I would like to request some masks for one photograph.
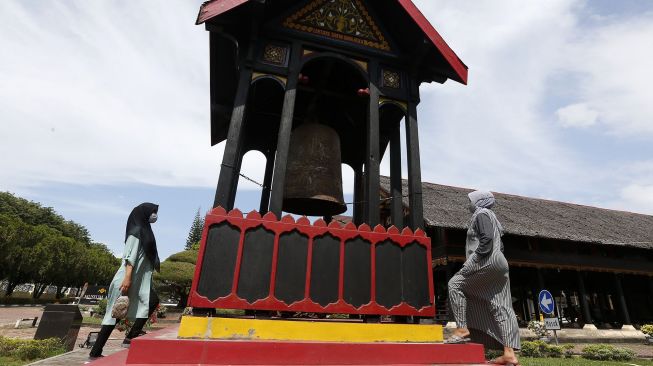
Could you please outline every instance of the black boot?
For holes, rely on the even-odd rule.
[[[141,335],[142,330],[147,320],[148,319],[141,318],[137,318],[134,323],[129,332],[126,336],[124,340],[123,339],[122,347],[126,348],[130,348],[131,340]]]
[[[102,325],[101,329],[95,342],[91,350],[89,355],[91,358],[102,357],[103,348],[116,325]]]

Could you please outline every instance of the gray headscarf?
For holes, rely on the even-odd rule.
[[[501,235],[503,235],[503,228],[501,224],[496,217],[493,211],[489,210],[495,205],[495,199],[492,193],[488,191],[477,191],[472,192],[468,194],[471,204],[473,207],[473,213],[470,225],[472,225],[476,217],[481,211],[485,209],[485,210],[496,224]]]

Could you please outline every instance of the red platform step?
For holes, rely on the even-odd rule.
[[[189,340],[171,339],[169,335],[175,333],[170,328],[132,340],[130,352],[120,352],[91,363],[95,366],[122,365],[140,366],[149,365],[328,365],[414,365],[422,364],[459,365],[485,364],[483,346],[478,344],[453,345],[425,343],[345,343],[323,342],[298,342],[231,340]]]

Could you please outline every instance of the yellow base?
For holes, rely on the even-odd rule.
[[[327,321],[293,320],[271,320],[228,318],[216,318],[183,316],[180,324],[178,338],[223,339],[306,341],[344,342],[357,343],[381,342],[435,343],[443,341],[443,331],[442,326],[438,325],[355,323]]]

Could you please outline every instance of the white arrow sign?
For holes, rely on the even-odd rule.
[[[549,314],[553,313],[554,309],[554,302],[553,297],[550,292],[546,290],[542,290],[539,295],[539,302],[540,308],[544,313]]]

